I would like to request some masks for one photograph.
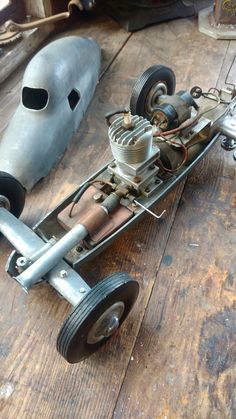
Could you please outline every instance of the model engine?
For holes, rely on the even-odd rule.
[[[124,116],[116,119],[109,127],[108,134],[111,148],[115,161],[110,164],[108,169],[115,179],[125,184],[128,188],[133,189],[138,193],[145,193],[147,187],[155,181],[155,176],[158,172],[158,167],[154,165],[154,163],[160,155],[160,150],[158,146],[153,143],[153,131],[152,126],[149,121],[141,116],[133,116],[128,112],[125,111]]]
[[[224,148],[231,150],[236,146],[235,113],[236,102],[234,89],[211,89],[205,93],[198,87],[194,87],[191,92],[181,91],[175,94],[175,76],[172,70],[163,66],[155,66],[148,69],[140,78],[135,85],[131,96],[130,109],[120,109],[105,115],[108,128],[108,139],[114,159],[94,174],[81,185],[56,208],[31,230],[12,214],[11,197],[6,189],[0,191],[0,231],[15,247],[7,263],[7,271],[21,286],[27,292],[37,283],[45,281],[55,288],[74,308],[62,326],[57,339],[57,350],[70,363],[78,362],[96,351],[117,329],[125,319],[137,298],[139,288],[138,283],[125,273],[115,273],[91,288],[75,270],[101,252],[120,234],[137,220],[147,211],[159,219],[163,214],[157,215],[149,209],[157,203],[173,188],[180,182],[207,153],[220,137]]]

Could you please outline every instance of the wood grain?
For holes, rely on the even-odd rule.
[[[128,368],[114,413],[114,418],[173,418],[200,419],[236,418],[235,392],[236,350],[235,332],[236,308],[235,283],[236,261],[235,256],[236,234],[236,224],[235,209],[236,205],[235,166],[231,153],[224,153],[218,144],[194,171],[186,183],[153,290],[132,355],[133,359]],[[218,81],[217,86],[223,86],[225,75],[233,57],[236,43],[231,41],[227,54],[221,62],[222,66],[217,73],[215,64],[215,78],[210,75],[212,84]],[[201,73],[205,82],[211,82],[208,74]]]
[[[68,304],[58,298],[54,291],[46,285],[37,287],[27,296],[4,272],[4,264],[11,247],[2,239],[0,249],[1,280],[0,285],[0,361],[0,415],[5,418],[109,418],[113,416],[122,418],[207,417],[206,412],[214,413],[209,400],[214,405],[217,395],[226,412],[231,412],[234,372],[228,367],[223,370],[231,373],[221,381],[216,381],[222,367],[212,366],[215,351],[208,352],[214,331],[219,325],[218,336],[223,335],[227,342],[233,341],[234,299],[232,280],[234,259],[232,254],[228,261],[220,258],[222,247],[224,253],[234,242],[234,204],[231,191],[235,174],[231,159],[227,157],[216,147],[185,184],[180,185],[154,210],[158,212],[165,208],[168,214],[158,223],[149,216],[123,235],[89,265],[79,271],[91,285],[114,271],[127,271],[140,282],[141,290],[138,302],[122,328],[100,352],[79,365],[67,365],[55,351],[55,340],[62,321],[69,311]],[[155,63],[167,64],[175,70],[179,89],[201,84],[204,89],[215,83],[227,67],[228,53],[232,54],[227,41],[216,41],[198,33],[197,22],[191,18],[151,27],[130,36],[109,19],[99,16],[85,21],[82,28],[70,32],[93,36],[103,47],[103,75],[92,103],[77,134],[73,138],[63,159],[47,178],[38,184],[29,196],[22,219],[31,226],[90,174],[111,159],[104,117],[107,111],[129,102],[130,91],[135,80],[147,67]],[[6,108],[0,115],[3,126],[15,105],[21,74],[13,77],[15,85],[11,91],[4,87]],[[231,365],[234,352],[232,343],[229,358],[224,364]],[[226,314],[232,325],[229,331],[225,326]],[[222,271],[227,291],[222,291]],[[224,396],[227,392],[227,411]],[[228,308],[224,313],[223,301]],[[218,352],[217,340],[214,347]],[[196,375],[200,382],[195,383]]]

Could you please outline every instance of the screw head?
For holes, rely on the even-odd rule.
[[[27,264],[27,259],[24,257],[19,257],[16,262],[17,267],[21,268],[26,266]]]
[[[77,252],[79,253],[83,251],[83,247],[82,246],[78,246],[76,249]]]
[[[155,164],[151,164],[148,169],[150,170],[154,170],[155,168]]]
[[[221,147],[227,151],[228,151],[232,150],[236,148],[236,141],[234,139],[226,137],[223,137],[221,141]]]
[[[83,294],[84,293],[86,293],[86,289],[83,287],[82,286],[79,290],[79,292]]]
[[[66,278],[68,276],[68,272],[65,270],[61,270],[60,273],[60,277],[62,278]]]
[[[96,193],[93,197],[94,201],[100,203],[98,202],[102,202],[103,198],[103,194],[100,192]]]

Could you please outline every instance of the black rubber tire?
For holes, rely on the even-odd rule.
[[[146,70],[140,77],[136,82],[132,91],[130,102],[130,110],[132,115],[137,115],[145,117],[149,120],[151,119],[151,115],[147,113],[145,107],[148,94],[154,85],[159,82],[165,82],[167,89],[167,95],[173,95],[175,91],[176,81],[175,75],[172,69],[163,65],[154,65]]]
[[[25,201],[25,190],[18,180],[9,174],[0,171],[0,195],[4,196],[9,200],[10,204],[10,212],[16,216],[17,217],[19,217],[24,207]]]
[[[125,307],[120,322],[121,325],[129,313],[137,298],[139,290],[138,282],[134,280],[126,273],[115,273],[102,281],[89,291],[88,293],[74,309],[65,321],[59,333],[57,340],[57,351],[70,363],[78,363],[91,355],[98,350],[101,346],[105,344],[109,337],[104,338],[100,341],[92,344],[87,343],[87,336],[93,325],[102,314],[110,307],[117,302],[122,301]]]

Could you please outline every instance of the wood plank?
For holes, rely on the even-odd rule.
[[[235,320],[236,316],[235,306],[236,300],[235,292],[236,268],[235,250],[236,244],[236,219],[235,215],[236,197],[235,177],[236,169],[231,153],[225,153],[218,144],[188,178],[156,280],[148,307],[132,354],[133,360],[129,366],[114,413],[114,418],[184,418],[189,419],[236,418],[235,396],[236,370]],[[217,86],[222,87],[225,76],[235,52],[235,42],[231,42],[224,61]],[[208,74],[202,73],[206,83],[210,81]],[[211,74],[211,66],[208,61],[207,69]],[[216,77],[219,68],[213,66]],[[215,41],[215,48],[218,48],[218,41]],[[212,83],[216,81],[214,76]]]
[[[2,271],[0,302],[1,340],[0,354],[1,358],[0,381],[3,387],[0,393],[10,395],[2,398],[0,407],[3,417],[37,418],[41,417],[54,418],[108,418],[112,416],[128,364],[138,366],[131,361],[132,349],[147,306],[175,215],[183,185],[179,185],[155,210],[167,209],[167,215],[158,223],[150,217],[122,236],[106,252],[80,271],[89,282],[95,282],[112,272],[120,270],[128,271],[140,282],[141,292],[138,303],[120,331],[105,348],[88,360],[76,366],[67,365],[55,352],[55,339],[61,323],[69,308],[66,303],[56,298],[55,292],[46,285],[32,291],[29,296],[25,295],[13,281]],[[144,71],[148,66],[158,62],[172,66],[176,72],[179,88],[189,87],[196,83],[196,78],[200,73],[205,76],[199,80],[206,88],[210,81],[214,82],[220,70],[227,47],[227,42],[215,41],[198,33],[196,21],[186,19],[152,27],[134,34],[128,41],[99,84],[96,95],[78,133],[74,138],[61,162],[48,178],[38,184],[28,199],[22,219],[31,225],[52,208],[81,181],[111,158],[103,116],[107,111],[129,101],[130,91],[136,77]],[[116,31],[107,24],[101,27],[97,38],[102,37],[104,44],[104,56],[109,58],[111,49],[116,46]],[[0,262],[2,267],[11,246],[2,241],[1,246]],[[208,62],[208,74],[205,73],[204,55],[201,48],[204,41],[206,50],[210,51]],[[123,387],[117,411],[125,399]],[[132,414],[136,417],[141,414],[138,407]],[[137,392],[136,383],[131,380],[130,385]],[[149,383],[145,381],[145,388],[149,388]]]

